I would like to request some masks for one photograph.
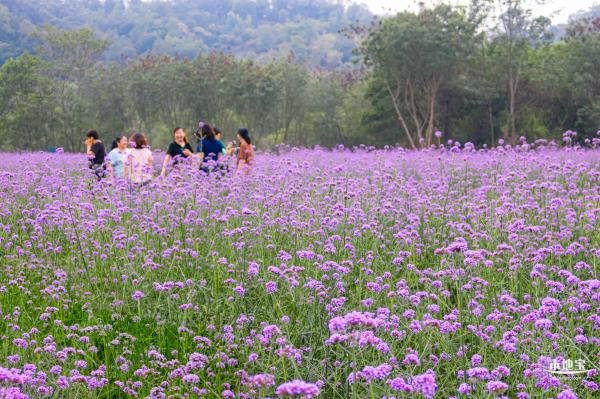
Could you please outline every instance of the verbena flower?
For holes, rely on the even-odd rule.
[[[301,380],[295,380],[288,382],[284,383],[278,386],[276,390],[276,394],[281,397],[297,397],[305,399],[308,399],[316,397],[320,395],[320,389],[316,384],[312,383],[308,383]]]

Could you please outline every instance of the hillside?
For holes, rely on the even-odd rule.
[[[338,31],[354,23],[369,23],[374,17],[366,7],[357,5],[346,6],[331,0],[183,0],[161,1],[119,0],[0,0],[0,62],[34,48],[35,43],[31,35],[38,25],[51,24],[63,29],[73,29],[86,26],[92,28],[112,43],[105,56],[110,60],[133,58],[146,53],[156,53],[186,57],[195,57],[198,53],[213,50],[220,50],[246,58],[257,59],[268,59],[293,52],[298,59],[316,66],[331,67],[350,61],[354,44]]]

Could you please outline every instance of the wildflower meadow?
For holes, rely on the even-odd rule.
[[[519,145],[477,149],[456,144],[418,151],[389,148],[288,149],[277,154],[259,153],[251,173],[209,174],[187,165],[142,187],[108,179],[96,182],[86,165],[85,155],[40,153],[0,154],[0,398],[428,398],[553,398],[557,399],[598,398],[600,347],[600,153],[599,149],[523,142]]]

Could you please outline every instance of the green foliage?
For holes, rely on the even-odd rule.
[[[0,147],[7,148],[45,149],[60,146],[70,151],[81,151],[83,133],[91,128],[98,130],[107,142],[119,134],[143,131],[148,135],[153,148],[164,148],[172,139],[171,132],[174,126],[182,126],[192,132],[198,120],[203,119],[222,128],[225,140],[235,139],[235,132],[241,125],[249,128],[256,144],[274,145],[283,142],[295,145],[311,146],[317,144],[334,145],[352,135],[342,130],[339,110],[354,79],[340,72],[313,72],[299,65],[293,57],[263,65],[220,53],[201,55],[192,60],[162,56],[144,56],[123,64],[98,62],[106,43],[86,30],[64,31],[46,26],[41,34],[40,58],[26,55],[6,63],[0,76],[0,86],[6,94],[0,117]],[[41,107],[48,116],[44,125],[37,125],[35,121]],[[19,145],[13,138],[26,138],[26,145]],[[355,126],[345,125],[347,129],[357,130]],[[29,89],[15,89],[16,84]],[[36,137],[30,135],[32,127]]]
[[[384,20],[379,26],[371,31],[361,46],[361,52],[367,64],[372,65],[374,69],[374,76],[388,93],[397,117],[409,143],[414,148],[421,143],[427,146],[431,145],[437,116],[436,106],[442,86],[468,61],[475,48],[478,26],[470,20],[464,11],[445,5],[441,5],[431,9],[423,9],[417,14],[405,12]]]
[[[534,16],[521,0],[502,0],[495,2],[501,9],[498,26],[481,36],[482,29],[491,15],[490,1],[476,1],[467,9],[454,9],[448,6],[439,6],[431,10],[423,9],[418,13],[402,13],[387,19],[369,31],[360,49],[364,59],[372,65],[373,71],[365,93],[373,106],[363,114],[364,125],[370,132],[378,131],[387,143],[401,140],[402,144],[415,147],[421,142],[426,146],[431,144],[431,131],[440,129],[446,137],[463,142],[470,141],[478,145],[493,143],[502,137],[515,144],[521,135],[532,139],[546,137],[558,138],[566,129],[576,129],[581,137],[594,135],[599,128],[597,71],[592,67],[600,62],[598,47],[600,32],[598,20],[585,20],[589,28],[560,42],[552,42],[547,18]]]
[[[34,33],[33,37],[39,40],[41,45],[37,47],[37,52],[50,62],[53,69],[53,73],[57,79],[69,79],[80,80],[99,58],[109,45],[109,41],[96,38],[94,31],[88,28],[84,28],[77,30],[73,30],[63,31],[51,25],[45,25]]]
[[[279,1],[237,1],[179,0],[168,3],[131,1],[126,8],[121,1],[82,1],[60,8],[61,1],[50,0],[37,4],[32,1],[0,0],[0,53],[7,59],[0,71],[0,149],[43,149],[60,146],[70,151],[82,151],[82,134],[91,127],[100,131],[107,141],[118,134],[142,131],[149,135],[152,147],[167,147],[174,126],[184,126],[191,132],[200,118],[222,127],[225,141],[233,139],[238,127],[249,127],[258,146],[265,148],[284,143],[294,146],[377,145],[427,146],[438,142],[433,133],[440,129],[444,138],[481,145],[495,143],[500,137],[516,143],[519,137],[556,139],[567,129],[577,130],[580,140],[594,136],[600,126],[600,88],[597,69],[600,62],[600,24],[593,13],[572,22],[563,41],[550,42],[547,18],[535,18],[520,0],[476,0],[466,9],[442,5],[414,13],[404,12],[366,28],[362,24],[369,15],[359,6],[344,7],[321,0],[315,4],[305,0]],[[491,4],[502,5],[498,25],[488,32]],[[355,41],[364,65],[348,65]],[[343,36],[336,31],[358,20],[347,32],[358,33],[358,37]],[[35,48],[38,55],[19,54],[25,48]],[[59,26],[44,25],[49,20]]]
[[[17,58],[9,60],[0,69],[0,130],[2,134],[4,148],[15,150],[20,149],[30,150],[44,146],[48,144],[48,137],[40,133],[45,132],[48,126],[53,126],[51,97],[52,82],[42,74],[47,65],[38,57],[26,53]]]
[[[373,16],[364,6],[351,6],[347,8],[338,3],[327,0],[246,1],[224,0],[184,0],[156,1],[90,0],[84,1],[68,0],[66,5],[64,0],[0,0],[0,62],[34,48],[34,42],[30,39],[31,27],[49,24],[69,30],[87,27],[102,33],[102,37],[112,42],[105,54],[106,60],[120,60],[122,56],[132,58],[149,53],[186,57],[192,59],[202,52],[221,50],[241,57],[255,59],[268,59],[292,52],[300,59],[311,64],[326,67],[336,66],[351,59],[353,42],[337,32],[352,23],[367,23]]]

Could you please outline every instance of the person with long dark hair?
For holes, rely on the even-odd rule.
[[[237,155],[237,170],[240,170],[244,168],[248,169],[253,163],[254,159],[254,150],[251,144],[251,140],[248,129],[244,128],[240,128],[237,133],[237,137],[240,143]]]
[[[146,137],[143,133],[135,133],[129,138],[134,147],[130,151],[128,161],[125,166],[125,175],[130,182],[143,185],[149,182],[152,178],[153,155],[148,145],[148,141]]]
[[[170,161],[173,160],[173,164],[177,164],[182,158],[190,158],[193,154],[193,149],[189,143],[185,129],[181,127],[176,127],[173,131],[174,141],[169,145],[166,156],[164,160],[161,175],[162,176],[166,175],[166,169]]]
[[[219,159],[223,152],[224,148],[223,143],[217,139],[214,129],[210,125],[205,123],[201,128],[201,135],[202,139],[198,144],[197,151],[200,155],[200,158],[203,163],[214,161],[216,164],[219,160]]]
[[[128,140],[126,136],[118,136],[113,141],[111,146],[111,150],[108,155],[108,159],[109,173],[112,177],[121,179],[124,178],[124,163],[129,152],[127,146],[128,144]]]
[[[106,167],[105,164],[105,160],[106,154],[104,145],[100,139],[98,133],[94,130],[90,130],[86,135],[85,146],[86,144],[86,152],[89,158],[90,168],[99,181],[105,176]]]

